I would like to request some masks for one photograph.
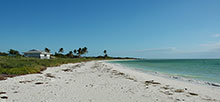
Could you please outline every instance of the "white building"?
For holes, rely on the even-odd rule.
[[[33,49],[34,50],[27,51],[29,52],[24,52],[24,56],[27,57],[33,57],[43,59],[50,59],[50,56],[51,54],[47,52]]]

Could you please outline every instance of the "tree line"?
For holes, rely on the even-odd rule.
[[[60,48],[58,51],[53,54],[52,55],[52,56],[59,57],[63,57],[78,58],[82,56],[82,55],[86,55],[88,53],[88,49],[87,47],[83,47],[83,48],[74,49],[73,51],[69,51],[68,53],[64,54],[64,48]],[[1,52],[0,51],[0,56],[23,56],[19,51],[12,49],[11,49],[7,52],[9,53]],[[105,56],[97,56],[100,57],[106,57],[104,58],[108,57],[107,52],[107,50],[105,50],[103,51],[104,55]],[[49,48],[45,48],[44,51],[48,53],[51,53],[51,50]]]
[[[54,56],[59,57],[81,57],[81,55],[84,55],[88,53],[88,48],[87,47],[83,47],[83,48],[74,49],[73,51],[69,51],[67,54],[63,54],[64,52],[64,48],[61,48],[57,51],[59,52],[55,52]],[[51,51],[47,48],[45,48],[45,52],[51,53],[49,52]]]

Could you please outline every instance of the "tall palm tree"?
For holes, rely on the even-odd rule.
[[[69,51],[69,54],[73,54],[73,52],[71,51]]]
[[[80,57],[82,53],[82,49],[80,47],[77,51],[78,56]]]
[[[82,48],[82,54],[84,54],[88,53],[88,51],[87,47],[83,47],[85,48]]]
[[[106,50],[103,51],[105,55],[107,52]]]
[[[50,49],[49,48],[45,48],[45,52],[46,52],[50,53]]]
[[[62,49],[61,47],[58,52],[61,53],[65,52],[64,51],[63,47]]]
[[[73,54],[77,54],[77,50],[75,48],[73,52],[75,53]]]
[[[107,54],[107,50],[105,50],[103,51],[105,55],[103,56],[105,57],[109,56]]]
[[[72,51],[68,51],[70,52],[66,55],[69,57],[73,57],[73,52]]]

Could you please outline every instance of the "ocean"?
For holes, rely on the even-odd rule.
[[[110,61],[110,63],[116,63],[127,67],[145,72],[149,72],[158,73],[156,72],[170,76],[176,76],[188,79],[196,79],[194,80],[209,82],[220,83],[220,59],[155,59],[151,60],[147,59],[139,59],[137,60],[133,60],[115,61]]]

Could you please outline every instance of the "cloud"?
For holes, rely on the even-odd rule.
[[[205,47],[209,49],[213,49],[220,48],[220,42],[215,42],[217,43],[211,43],[205,44],[201,44],[202,47]]]
[[[215,34],[214,37],[220,37],[220,34]]]
[[[216,42],[218,43],[205,44],[203,46],[207,47],[208,50],[205,52],[210,53],[218,53],[220,56],[220,42]]]
[[[203,44],[199,47],[195,49],[185,49],[169,48],[160,48],[148,49],[140,50],[136,51],[136,52],[135,56],[147,58],[220,58],[220,42],[217,43]]]
[[[200,47],[200,49],[196,49],[191,51],[191,52],[186,53],[183,55],[188,55],[192,57],[199,58],[220,58],[220,42],[218,42],[214,43],[202,44]]]
[[[220,58],[220,41],[216,42],[202,44],[199,46],[189,49],[181,49],[173,47],[165,48],[157,48],[145,49],[136,51],[135,56],[147,58]],[[218,35],[216,35],[216,37],[219,36],[220,38],[220,34]]]
[[[176,51],[176,48],[153,48],[155,49],[149,49],[139,50],[136,52],[165,52]]]

